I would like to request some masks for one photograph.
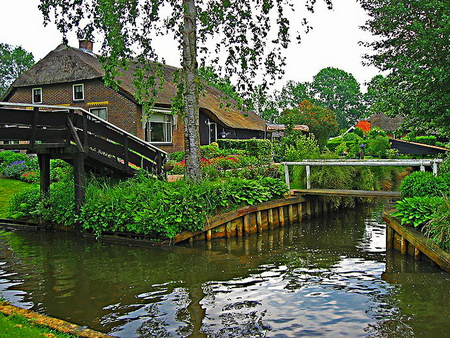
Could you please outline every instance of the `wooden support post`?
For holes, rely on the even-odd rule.
[[[272,228],[274,223],[273,216],[273,209],[268,209],[268,224],[269,228]]]
[[[303,203],[298,203],[297,206],[298,217],[298,221],[301,222],[303,219]]]
[[[242,224],[237,225],[237,235],[238,237],[242,237],[243,235],[243,226],[244,228],[243,219],[241,223]]]
[[[206,236],[206,240],[209,241],[212,239],[212,231],[210,228],[208,231],[207,229]]]
[[[284,210],[282,206],[278,208],[279,213],[278,214],[279,222],[279,226],[282,227],[285,225],[284,214]]]
[[[75,209],[76,215],[80,215],[82,206],[85,200],[85,176],[84,153],[75,153],[73,157],[74,176],[75,190]],[[79,224],[77,226],[78,230],[82,230]]]
[[[250,234],[249,216],[247,213],[245,216],[244,214],[243,221],[244,235],[246,235],[246,236]]]
[[[390,250],[391,249],[393,248],[394,235],[394,231],[388,223],[386,231],[386,249]]]
[[[405,237],[402,236],[401,239],[401,253],[402,255],[406,255],[408,251],[408,243]]]
[[[288,206],[288,217],[289,223],[291,226],[294,222],[294,217],[293,206],[292,204]]]
[[[226,224],[226,237],[229,238],[232,236],[232,225],[231,221],[228,221]]]
[[[325,200],[322,201],[322,206],[323,214],[327,214],[328,212],[328,208],[327,204]]]
[[[309,198],[306,203],[306,214],[309,218],[311,215],[311,202]]]
[[[314,215],[316,215],[316,216],[320,214],[319,205],[319,200],[320,199],[316,198],[314,204]]]
[[[256,217],[257,227],[257,231],[258,233],[262,233],[263,231],[262,216],[261,211],[257,211]]]
[[[421,254],[420,250],[416,247],[414,249],[414,257],[416,260],[420,260],[421,258]]]
[[[41,196],[49,192],[50,182],[50,155],[48,154],[38,154],[38,160],[40,171],[40,186]]]

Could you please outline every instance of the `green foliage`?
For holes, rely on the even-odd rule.
[[[14,46],[4,43],[0,43],[0,101],[3,96],[13,81],[34,64],[34,58],[32,54],[26,51],[20,46]]]
[[[0,152],[0,169],[1,173],[3,173],[7,166],[11,163],[18,161],[25,161],[29,158],[28,157],[27,155],[19,152],[15,152],[7,150]]]
[[[430,145],[436,145],[436,136],[432,135],[418,136],[414,136],[414,134],[408,134],[404,139],[408,141],[420,143]]]
[[[15,180],[9,179],[0,179],[0,218],[7,218],[9,214],[8,209],[9,211],[9,204],[14,195],[25,189],[29,189],[30,185],[26,183]]]
[[[382,135],[371,138],[369,139],[364,143],[368,145],[367,146],[365,150],[365,154],[374,156],[382,158],[386,157],[386,151],[390,149],[391,145],[387,136],[380,136]]]
[[[450,203],[448,198],[444,198],[443,203],[438,206],[437,211],[433,214],[431,219],[425,226],[423,230],[426,236],[434,243],[447,252],[450,253]]]
[[[46,326],[42,326],[35,323],[32,320],[22,316],[16,315],[9,315],[7,316],[0,312],[0,337],[28,338],[43,337],[66,338],[75,337],[75,336],[67,334],[62,333],[51,329]]]
[[[439,171],[440,175],[445,174],[446,174],[450,173],[450,153],[447,153],[447,154],[444,159],[444,160],[439,166]]]
[[[309,137],[300,132],[296,131],[291,131],[287,136],[282,138],[278,143],[274,144],[275,159],[279,161],[299,161],[304,159],[308,159],[317,158],[320,156],[320,150],[317,141],[313,135],[309,136]]]
[[[83,207],[81,220],[85,230],[100,234],[106,231],[123,231],[151,235],[157,238],[170,238],[185,230],[197,231],[203,228],[207,217],[215,214],[221,210],[233,209],[243,205],[250,205],[281,197],[287,192],[287,188],[283,181],[268,177],[259,180],[231,179],[225,182],[219,182],[205,181],[200,184],[194,184],[182,180],[170,183],[154,180],[141,175],[133,179],[114,185],[109,182],[95,181],[88,186],[85,205]]]
[[[435,177],[432,173],[428,172],[417,171],[404,178],[400,186],[401,192],[403,198],[410,197],[442,196],[450,191],[450,187],[448,182],[446,182],[441,176]]]
[[[231,149],[244,150],[247,155],[262,158],[271,158],[273,152],[273,148],[272,144],[270,140],[262,139],[247,139],[243,140],[239,139],[218,139],[217,142],[220,149]]]
[[[427,222],[431,220],[438,209],[439,206],[443,204],[443,197],[432,197],[424,196],[418,197],[412,197],[404,198],[396,203],[396,211],[392,215],[400,219],[401,224],[412,225],[415,227],[418,227],[423,225]]]
[[[374,127],[370,129],[370,130],[366,135],[367,138],[370,139],[375,138],[380,136],[384,137],[387,136],[386,132],[378,127]]]
[[[379,38],[364,44],[375,52],[366,56],[368,62],[388,74],[378,87],[377,111],[395,115],[400,114],[406,114],[406,123],[425,132],[431,129],[440,130],[448,134],[450,122],[449,116],[450,110],[450,64],[448,60],[449,50],[448,38],[450,34],[449,18],[450,14],[450,2],[439,0],[426,0],[416,1],[404,0],[394,1],[360,0],[362,7],[368,12],[369,18],[364,29]]]
[[[306,100],[300,103],[297,108],[283,111],[281,119],[282,123],[286,124],[288,130],[295,125],[304,124],[308,126],[310,131],[316,137],[318,144],[322,147],[324,147],[329,137],[338,130],[338,124],[336,120],[336,116],[334,112],[330,110],[314,104]]]
[[[10,201],[9,208],[9,212],[8,217],[15,219],[37,219],[37,208],[40,201],[40,186],[34,185],[21,191],[14,195]]]
[[[314,76],[313,81],[310,85],[312,96],[316,98],[314,103],[331,110],[336,114],[336,118],[340,128],[348,128],[356,124],[357,120],[364,114],[365,110],[359,84],[352,74],[346,72],[340,69],[331,67],[328,67],[321,70]]]
[[[353,132],[357,135],[362,138],[364,138],[364,132],[361,128],[357,127],[356,127]]]

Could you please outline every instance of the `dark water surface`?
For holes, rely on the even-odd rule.
[[[361,207],[356,210],[347,210],[296,225],[240,239],[224,240],[173,247],[133,247],[120,244],[103,244],[67,234],[13,232],[0,235],[0,289],[4,298],[14,304],[120,337],[359,337],[450,337],[450,274],[445,273],[425,262],[418,263],[395,253],[385,253],[385,225],[379,221],[381,212]]]

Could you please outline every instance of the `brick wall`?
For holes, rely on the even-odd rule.
[[[35,86],[42,89],[42,105],[67,105],[80,107],[89,111],[90,108],[95,108],[106,107],[108,111],[108,121],[125,130],[139,137],[143,138],[143,133],[141,121],[141,107],[136,104],[129,99],[109,88],[105,87],[100,79],[95,79],[82,82],[57,84]],[[31,92],[33,87],[26,87],[24,88],[17,88],[10,98],[8,102],[25,103],[32,103]],[[84,101],[73,101],[72,86],[80,83],[84,83]]]

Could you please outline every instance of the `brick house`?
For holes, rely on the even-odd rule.
[[[103,79],[104,72],[97,57],[92,51],[92,42],[81,40],[79,48],[60,45],[18,78],[12,85],[3,98],[4,101],[19,103],[29,103],[51,105],[79,106],[125,130],[151,143],[168,152],[184,150],[184,131],[182,118],[172,115],[170,110],[171,100],[175,95],[176,89],[172,75],[176,68],[164,64],[163,69],[165,80],[163,87],[157,98],[153,114],[148,118],[144,116],[142,106],[134,99],[135,87],[133,83],[133,67],[121,74],[119,87],[117,91],[105,86]],[[199,96],[200,114],[200,140],[202,145],[209,144],[220,137],[239,139],[264,138],[265,121],[253,112],[243,112],[232,106],[228,106],[224,100],[225,95],[215,88],[204,83],[204,91]]]

